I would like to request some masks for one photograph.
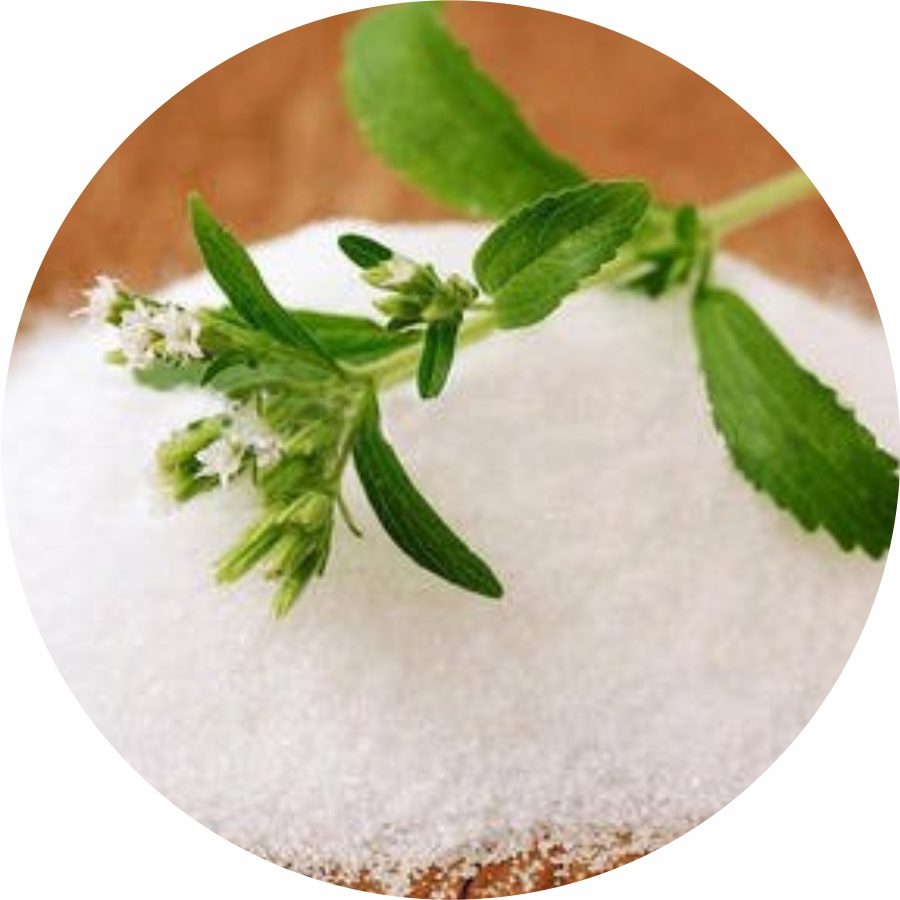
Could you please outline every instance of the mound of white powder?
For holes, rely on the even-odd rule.
[[[386,429],[423,491],[502,577],[508,593],[499,605],[453,588],[413,565],[386,539],[351,475],[348,494],[366,537],[359,542],[338,526],[330,567],[283,622],[269,616],[270,585],[251,578],[228,590],[214,586],[210,565],[254,516],[254,495],[241,483],[174,509],[161,502],[151,476],[154,447],[170,430],[218,403],[198,392],[156,393],[137,387],[124,371],[102,364],[99,345],[83,322],[51,320],[28,335],[12,365],[4,422],[5,486],[12,538],[22,581],[49,650],[86,712],[132,765],[178,806],[229,840],[312,874],[368,869],[395,893],[414,869],[505,855],[540,839],[603,859],[604,847],[626,832],[635,851],[654,848],[718,809],[757,777],[790,742],[824,699],[853,647],[879,585],[883,563],[840,551],[826,534],[807,534],[735,472],[709,420],[684,298],[658,302],[591,289],[533,330],[499,334],[463,353],[444,397],[426,405],[404,387],[385,400]],[[726,259],[718,279],[746,294],[803,361],[832,383],[890,450],[900,447],[896,400],[886,343],[878,323],[827,307],[745,265]],[[463,273],[483,230],[467,225],[380,227],[326,222],[254,250],[273,291],[287,302],[364,313],[373,295],[334,248],[337,233],[361,227],[402,251]],[[218,297],[207,277],[195,277],[162,292],[180,301]]]

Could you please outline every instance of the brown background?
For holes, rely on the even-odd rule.
[[[182,90],[141,125],[113,154],[85,189],[61,227],[40,268],[30,296],[34,302],[71,308],[79,303],[78,293],[99,271],[115,275],[143,291],[199,266],[185,216],[185,197],[192,188],[201,190],[218,214],[247,241],[273,236],[307,221],[330,216],[356,216],[384,220],[426,220],[454,215],[404,185],[363,147],[343,107],[339,85],[340,41],[358,14],[338,16],[285,33],[232,58]],[[476,60],[517,98],[528,120],[551,146],[597,176],[635,175],[649,179],[662,200],[711,201],[792,166],[791,158],[748,114],[704,80],[658,52],[605,29],[559,15],[514,6],[462,2],[448,4],[452,30],[470,46]],[[800,281],[824,294],[873,309],[864,277],[841,230],[823,202],[815,199],[732,237],[729,245],[775,272]]]

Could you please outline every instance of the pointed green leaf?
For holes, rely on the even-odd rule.
[[[195,194],[190,197],[190,213],[195,237],[208,270],[236,311],[251,325],[267,332],[275,339],[303,350],[326,367],[337,370],[336,364],[321,348],[313,337],[297,318],[291,315],[271,294],[245,248],[221,226],[199,196]]]
[[[368,15],[353,30],[346,45],[344,69],[345,88],[350,109],[369,147],[410,180],[448,205],[471,214],[498,218],[543,194],[583,181],[585,177],[573,166],[545,149],[522,119],[511,101],[483,74],[471,64],[468,52],[451,38],[442,24],[439,4],[426,2],[396,5]]]
[[[522,327],[539,321],[554,311],[565,296],[575,290],[581,280],[595,273],[616,254],[620,246],[629,239],[649,207],[649,194],[642,182],[593,182],[544,197],[515,213],[495,229],[480,246],[474,260],[474,271],[481,288],[494,299],[499,325],[506,328]]]
[[[459,317],[449,320],[443,320],[431,323],[426,330],[417,375],[417,383],[420,396],[424,399],[430,399],[438,396],[445,386],[454,359],[457,337],[461,319]]]
[[[351,365],[360,365],[375,361],[418,342],[419,337],[416,333],[392,331],[365,317],[333,314],[304,310],[291,312],[293,316],[311,333],[322,348],[331,356],[341,362]]]
[[[488,597],[497,598],[502,595],[502,586],[486,563],[475,554],[450,528],[417,490],[381,430],[377,402],[373,394],[356,436],[353,451],[356,468],[369,502],[386,531],[399,548],[421,566],[454,584]]]
[[[875,558],[889,547],[894,526],[898,491],[897,461],[878,446],[875,438],[837,399],[835,392],[798,364],[784,346],[742,298],[728,290],[711,287],[698,292],[693,305],[694,328],[715,424],[724,438],[735,464],[754,486],[768,493],[777,504],[790,512],[809,531],[823,526],[846,551],[858,545]]]

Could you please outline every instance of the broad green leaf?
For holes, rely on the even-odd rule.
[[[479,247],[474,260],[474,271],[481,288],[494,299],[500,327],[513,328],[536,323],[554,311],[565,296],[575,290],[582,279],[593,274],[615,256],[620,246],[628,240],[648,208],[649,194],[642,182],[592,182],[543,197],[515,213],[495,229]]]
[[[344,79],[349,108],[370,148],[416,185],[450,206],[473,215],[499,218],[539,196],[585,180],[575,167],[545,149],[517,112],[515,105],[482,73],[472,65],[467,51],[450,37],[442,23],[439,3],[401,4],[369,14],[353,30],[345,48]]]
[[[386,531],[399,548],[421,566],[454,584],[488,597],[497,598],[502,595],[502,587],[490,568],[455,534],[417,490],[381,430],[377,402],[373,394],[356,436],[353,448],[355,465],[369,502]]]
[[[729,290],[710,287],[697,293],[693,307],[694,327],[714,421],[724,438],[735,464],[754,486],[768,493],[777,504],[790,512],[808,530],[824,527],[846,551],[858,545],[875,558],[889,547],[894,526],[898,489],[897,461],[878,446],[875,438],[837,399],[835,392],[798,364],[784,346],[743,299]]]
[[[461,319],[457,317],[453,319],[436,321],[427,326],[417,374],[417,383],[420,396],[424,399],[430,399],[438,396],[445,386],[454,359],[457,337]]]
[[[270,334],[273,338],[302,350],[319,361],[321,365],[336,370],[336,365],[297,318],[291,315],[271,294],[245,248],[221,226],[197,194],[190,197],[190,213],[195,237],[208,270],[236,311],[250,324]]]

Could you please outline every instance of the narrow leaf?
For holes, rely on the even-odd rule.
[[[424,399],[430,399],[438,396],[446,384],[454,358],[460,318],[444,320],[431,323],[426,330],[417,375],[417,383],[420,396]]]
[[[320,347],[338,361],[352,365],[360,365],[375,361],[416,343],[420,339],[416,333],[392,331],[365,317],[340,315],[303,310],[290,312],[315,338]]]
[[[336,370],[336,365],[297,318],[293,317],[271,294],[245,248],[221,226],[199,196],[195,194],[190,197],[190,213],[195,237],[208,270],[236,311],[250,324],[267,332],[277,340],[302,349],[318,359],[323,366]]]
[[[397,5],[368,15],[352,31],[345,49],[344,77],[348,105],[369,147],[412,182],[453,208],[476,215],[498,218],[541,195],[585,180],[575,167],[545,149],[519,115],[514,105],[487,77],[472,65],[468,52],[450,37],[441,21],[440,4],[426,2]]]
[[[743,299],[729,290],[711,287],[698,292],[693,305],[694,328],[715,424],[724,438],[735,464],[754,486],[768,493],[777,504],[790,512],[808,530],[824,527],[845,551],[860,545],[870,556],[879,557],[889,546],[894,526],[898,489],[897,461],[878,446],[875,438],[837,399],[835,392],[798,364],[791,354]]]
[[[616,254],[620,246],[629,239],[648,208],[650,194],[641,182],[593,182],[544,197],[515,213],[492,232],[479,248],[474,260],[474,271],[482,289],[494,299],[500,327],[515,328],[536,323],[554,311],[565,296],[575,290],[582,279],[595,273]]]
[[[385,530],[396,544],[419,565],[450,582],[487,597],[496,598],[502,596],[502,587],[490,568],[455,534],[417,490],[381,430],[376,399],[373,395],[356,437],[353,450],[355,465],[367,497]]]

